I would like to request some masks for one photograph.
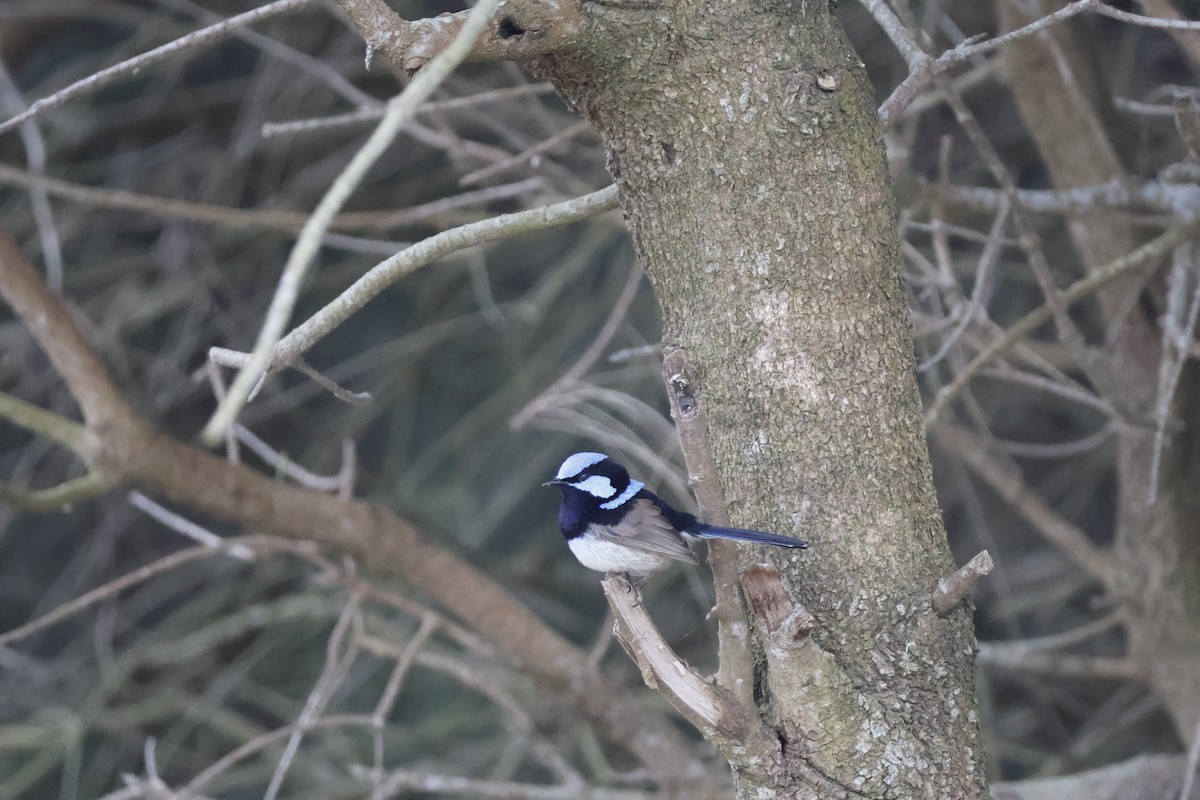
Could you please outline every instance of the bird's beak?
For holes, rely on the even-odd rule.
[[[565,482],[556,479],[543,483],[542,486],[545,487],[556,486],[561,485]]]

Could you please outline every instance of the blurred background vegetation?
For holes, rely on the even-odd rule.
[[[401,279],[309,354],[308,363],[349,390],[371,392],[373,403],[350,406],[294,370],[273,378],[240,418],[245,428],[288,461],[320,475],[337,476],[351,444],[354,495],[388,506],[492,576],[632,686],[641,680],[621,649],[609,647],[600,581],[570,559],[555,525],[557,493],[540,487],[567,453],[599,448],[630,464],[674,503],[691,504],[659,376],[657,308],[617,213],[463,252]],[[370,122],[266,128],[350,113],[392,96],[404,81],[379,60],[365,64],[362,38],[332,9],[319,4],[274,18],[43,112],[33,124],[0,136],[0,215],[5,229],[68,298],[129,400],[182,440],[193,439],[215,404],[204,364],[209,346],[250,349],[301,221],[368,133]],[[344,564],[332,553],[327,568],[288,554],[245,561],[216,556],[165,571],[0,650],[0,797],[96,797],[122,790],[122,773],[147,775],[147,740],[161,780],[182,787],[247,741],[260,746],[192,787],[208,797],[259,797],[278,773],[290,726],[315,703],[320,716],[370,714],[393,673],[396,648],[418,636],[422,615],[374,597],[349,602]],[[373,215],[328,237],[293,321],[306,319],[377,262],[409,243],[458,224],[575,196],[608,184],[601,142],[543,85],[513,65],[465,65],[374,168],[345,210]],[[544,714],[527,682],[442,630],[421,649],[379,731],[386,766],[504,781],[549,781],[568,763],[598,784],[639,780],[580,723]],[[1009,780],[1081,770],[1149,752],[1181,749],[1161,701],[1136,680],[988,662],[980,664],[982,720],[992,777]],[[980,641],[1026,640],[1095,624],[1081,652],[1115,657],[1124,643],[1094,585],[947,453],[934,448],[939,494],[959,562],[987,547],[998,567],[975,593]],[[0,6],[0,118],[106,67],[250,7],[220,0],[5,0]],[[9,630],[190,543],[116,491],[59,514],[0,507],[0,631]],[[1112,441],[1088,406],[1000,378],[973,383],[972,401],[1038,496],[1101,543],[1113,535]],[[1079,20],[1110,96],[1127,170],[1146,177],[1186,156],[1161,87],[1194,82],[1194,66],[1169,34],[1090,16]],[[916,253],[933,252],[929,184],[995,185],[951,110],[930,92],[887,132],[905,236]],[[323,726],[304,736],[283,780],[280,797],[361,797],[377,748],[369,725]],[[1015,109],[999,59],[982,57],[955,73],[971,112],[1019,186],[1042,189],[1050,180]],[[692,665],[712,666],[711,592],[703,572],[676,570],[649,583],[646,596],[661,626]],[[71,399],[21,325],[0,307],[0,388],[67,417],[76,414]],[[0,477],[19,487],[46,487],[81,472],[71,455],[10,425],[0,426]],[[1002,326],[1042,303],[1019,250],[1004,248],[986,287],[988,315]],[[908,70],[861,6],[848,2],[839,11],[884,99]],[[997,30],[992,4],[947,0],[913,7],[942,44]],[[1083,273],[1059,216],[1033,217],[1060,286]],[[918,362],[938,353],[946,328],[913,293]],[[951,238],[955,276],[970,294],[984,241],[965,235]],[[579,361],[611,318],[620,324],[579,379],[542,394]],[[985,234],[992,216],[961,208],[946,212],[947,222]],[[434,3],[393,3],[409,19],[458,8]],[[264,460],[244,444],[241,457],[286,481],[278,457]],[[218,520],[188,517],[220,534],[243,533]],[[403,583],[373,574],[371,584],[406,595]],[[169,210],[156,197],[187,202]],[[1055,343],[1037,347],[1053,361]]]

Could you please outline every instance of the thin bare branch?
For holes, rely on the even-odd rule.
[[[1143,670],[1131,659],[1120,657],[1092,656],[1023,648],[1019,642],[981,643],[979,647],[979,663],[990,668],[1023,671],[1082,678],[1144,681],[1145,677]]]
[[[272,3],[201,29],[133,58],[99,71],[49,96],[34,102],[27,110],[0,123],[0,133],[10,130],[46,110],[60,105],[84,93],[95,91],[120,77],[133,74],[168,57],[228,36],[234,30],[284,12],[305,6],[314,0],[278,0]]]
[[[1133,24],[1145,27],[1178,31],[1200,31],[1200,21],[1195,21],[1179,19],[1167,19],[1136,14],[1118,9],[1100,2],[1096,2],[1091,10],[1102,15]]]
[[[553,402],[555,398],[581,378],[599,358],[623,322],[641,284],[643,276],[641,267],[635,261],[624,286],[614,303],[612,311],[590,345],[571,367],[550,386],[529,402],[509,420],[509,429],[520,430],[535,416]]]
[[[614,185],[595,192],[556,204],[491,218],[442,232],[418,243],[374,267],[334,300],[283,338],[272,352],[271,362],[273,369],[290,364],[374,297],[399,278],[450,253],[517,234],[575,222],[611,210],[617,206],[617,191]]]
[[[1085,12],[1100,4],[1100,0],[1076,0],[1053,13],[1040,18],[1028,25],[1004,35],[980,42],[976,38],[967,40],[937,58],[918,62],[917,66],[880,106],[879,115],[884,125],[888,125],[896,119],[934,77],[944,72],[952,66],[999,48],[1017,39],[1035,34],[1066,19]]]
[[[1171,229],[1131,252],[1094,270],[1061,292],[1062,303],[1069,304],[1089,295],[1129,273],[1143,268],[1168,254],[1176,247],[1200,234],[1200,221],[1193,221]],[[1051,318],[1052,313],[1048,305],[1043,305],[1015,322],[960,370],[950,382],[939,391],[926,412],[926,423],[931,426],[947,405],[975,376],[983,366],[1013,346],[1023,337]]]
[[[1014,201],[1022,208],[1039,213],[1093,213],[1105,209],[1121,209],[1165,212],[1176,216],[1183,221],[1190,221],[1200,215],[1200,187],[1189,183],[1175,183],[1159,180],[1144,181],[1116,180],[1100,185],[1047,190],[1017,189],[1011,192],[985,187],[938,185],[930,189],[945,200],[974,210],[995,211],[999,206],[1001,196]]]
[[[380,104],[374,107],[365,107],[349,113],[310,119],[304,119],[265,123],[260,130],[264,138],[359,125],[382,118],[384,110]],[[465,96],[426,103],[417,112],[418,117],[432,113],[438,113],[506,101],[521,97],[553,93],[555,88],[547,81],[479,92]]]
[[[505,160],[498,161],[462,176],[458,182],[463,186],[469,186],[481,183],[501,173],[524,165],[544,154],[552,151],[565,142],[593,128],[591,123],[585,120],[573,124]]]
[[[236,544],[226,546],[226,541],[216,534],[155,502],[138,491],[131,491],[128,496],[129,503],[161,523],[200,544],[211,549],[226,547],[229,554],[235,558],[246,561],[253,559],[255,553],[248,547]]]
[[[206,546],[191,548],[177,552],[145,565],[84,594],[74,600],[61,604],[46,614],[28,623],[0,634],[0,646],[7,645],[53,625],[97,603],[113,597],[127,589],[191,561],[229,552],[229,549],[243,542],[250,542],[248,538],[243,540],[235,539],[227,540],[218,548]]]
[[[1168,283],[1167,309],[1163,326],[1163,342],[1158,389],[1154,411],[1155,429],[1146,504],[1153,504],[1156,500],[1159,488],[1161,466],[1167,439],[1167,429],[1171,420],[1175,396],[1184,366],[1191,356],[1191,345],[1200,313],[1200,265],[1197,261],[1197,248],[1194,242],[1176,249]],[[1188,299],[1187,285],[1190,279],[1195,284]]]
[[[26,323],[81,408],[88,427],[100,424],[127,408],[109,377],[106,369],[71,318],[60,297],[49,290],[39,279],[22,252],[10,238],[0,233],[0,295]],[[76,442],[72,447],[78,452],[80,440],[73,428],[61,427],[60,435]],[[48,423],[49,417],[38,417],[38,424]],[[17,407],[9,402],[9,409]],[[34,417],[26,417],[32,424]]]
[[[372,164],[382,155],[404,123],[411,119],[415,110],[445,79],[466,56],[475,40],[483,31],[499,0],[480,0],[451,44],[441,51],[403,91],[387,104],[384,116],[371,136],[330,187],[302,229],[285,265],[276,291],[248,363],[238,374],[199,437],[210,446],[217,444],[232,425],[251,392],[269,369],[273,348],[279,341],[290,318],[304,278],[320,247],[320,240],[338,211],[361,181]]]
[[[53,413],[6,393],[0,392],[0,418],[6,419],[13,424],[37,434],[79,453],[85,433],[85,427],[74,421]]]
[[[117,189],[100,189],[42,176],[0,163],[0,184],[19,186],[35,191],[43,191],[52,196],[99,208],[133,211],[151,216],[199,221],[240,229],[262,229],[292,232],[300,230],[309,216],[305,213],[270,209],[237,208],[193,202]],[[418,222],[464,207],[523,195],[543,189],[545,182],[540,178],[530,178],[522,181],[457,194],[406,208],[342,212],[331,221],[330,227],[339,230],[365,229],[383,231]],[[331,247],[338,242],[337,234],[327,233],[323,239]]]
[[[326,647],[326,657],[323,669],[308,697],[290,735],[262,800],[275,800],[306,733],[322,716],[337,689],[344,681],[360,651],[360,646],[354,633],[360,618],[362,596],[352,593],[330,635]]]
[[[98,473],[91,472],[83,476],[66,481],[56,486],[45,489],[18,489],[0,481],[0,501],[15,507],[33,511],[67,511],[77,503],[96,497],[111,487],[111,483]]]
[[[57,292],[62,290],[63,272],[62,243],[46,191],[42,189],[33,189],[30,200],[42,247],[48,285]],[[44,174],[46,163],[46,148],[45,141],[35,120],[28,120],[20,125],[20,133],[26,156],[26,162],[31,173],[38,175]],[[0,62],[0,100],[8,113],[21,113],[29,108],[23,95],[4,64]]]
[[[933,61],[915,40],[911,31],[897,16],[890,6],[883,0],[860,0],[897,49],[912,73],[919,72],[927,62]]]
[[[1111,586],[1115,579],[1111,558],[1093,543],[1084,532],[1060,516],[1032,492],[1016,470],[1001,463],[989,454],[983,442],[965,430],[944,422],[934,427],[932,431],[937,439],[948,446],[970,470],[1011,503],[1014,510],[1028,522],[1048,541],[1067,555],[1079,568],[1105,586]]]

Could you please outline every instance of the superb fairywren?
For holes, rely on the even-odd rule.
[[[572,552],[585,567],[602,572],[624,573],[632,577],[645,578],[665,568],[673,561],[696,564],[689,537],[726,539],[793,548],[806,548],[808,543],[798,539],[756,531],[715,526],[700,522],[694,515],[676,510],[631,477],[624,467],[602,453],[582,452],[570,456],[563,462],[554,479],[542,485],[559,487],[563,496],[559,516],[560,528]]]

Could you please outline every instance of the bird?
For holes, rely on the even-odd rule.
[[[690,543],[693,538],[724,539],[799,549],[807,548],[808,542],[794,538],[752,530],[716,526],[701,522],[692,514],[677,510],[646,488],[644,483],[631,477],[626,468],[606,455],[595,452],[580,452],[569,456],[562,463],[554,479],[542,485],[559,487],[562,495],[558,524],[572,553],[583,566],[604,573],[620,573],[643,581],[676,561],[696,564]]]

